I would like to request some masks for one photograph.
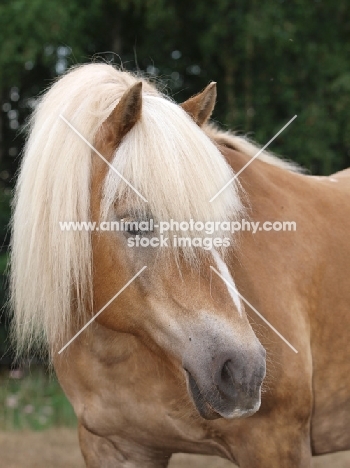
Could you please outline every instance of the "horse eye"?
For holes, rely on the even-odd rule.
[[[137,235],[141,235],[147,233],[147,231],[142,231],[138,229],[135,229],[131,227],[129,227],[124,231],[131,235],[135,236]]]
[[[150,230],[145,228],[144,221],[142,222],[138,220],[139,221],[132,221],[126,220],[128,221],[121,220],[124,221],[124,232],[128,234],[129,235],[134,236],[138,235],[141,236],[149,234]],[[141,227],[140,223],[142,223]]]

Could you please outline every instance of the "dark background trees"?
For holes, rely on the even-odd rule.
[[[197,92],[214,79],[218,84],[218,102],[213,118],[224,127],[247,133],[263,145],[295,114],[299,115],[291,127],[274,142],[272,150],[298,162],[315,174],[329,174],[350,165],[350,20],[347,1],[271,0],[260,2],[256,0],[219,0],[215,2],[175,0],[74,0],[67,2],[60,0],[2,0],[0,10],[0,240],[2,248],[0,256],[0,270],[4,283],[9,237],[7,233],[10,213],[9,203],[25,135],[23,125],[35,105],[37,95],[70,66],[93,60],[105,60],[129,70],[140,70],[161,83],[170,95],[180,101]],[[0,335],[2,350],[6,347],[3,314]],[[1,295],[2,304],[5,300],[5,286]]]

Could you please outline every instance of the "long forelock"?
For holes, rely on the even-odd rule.
[[[220,152],[207,136],[179,106],[164,97],[144,94],[143,99],[142,117],[124,139],[114,154],[113,165],[147,200],[147,204],[111,169],[108,174],[104,186],[102,209],[102,218],[107,219],[116,204],[123,200],[130,200],[130,209],[145,219],[151,215],[156,221],[202,221],[228,221],[238,219],[243,210],[239,194],[239,184],[234,180],[213,202],[209,201],[234,175],[231,169]],[[181,234],[192,237],[208,235],[204,232],[192,231]],[[185,252],[188,258],[193,257],[194,252],[191,246]],[[220,236],[222,232],[214,234]]]

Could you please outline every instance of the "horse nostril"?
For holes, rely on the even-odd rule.
[[[237,396],[237,391],[242,390],[242,383],[238,377],[233,360],[225,358],[227,359],[223,359],[223,364],[217,366],[216,374],[215,372],[214,377],[214,382],[218,390],[223,397],[233,398]]]
[[[258,362],[251,363],[239,358],[239,356],[234,359],[231,355],[223,354],[216,361],[216,371],[214,371],[214,382],[218,390],[223,397],[234,398],[244,394],[252,398],[261,385],[265,374],[265,366]]]
[[[230,360],[227,360],[224,364],[221,371],[221,382],[225,384],[226,383],[228,383],[232,382],[232,376],[229,368]]]

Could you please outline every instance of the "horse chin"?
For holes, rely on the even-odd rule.
[[[186,377],[188,389],[194,404],[201,417],[208,420],[212,420],[217,419],[222,417],[213,407],[209,402],[205,400],[195,380],[190,373],[186,371]]]
[[[251,416],[259,410],[260,406],[260,398],[253,408],[245,409],[236,408],[233,401],[222,402],[222,399],[213,397],[207,399],[204,397],[195,380],[187,370],[186,375],[187,384],[190,395],[197,410],[201,417],[207,420],[213,420],[221,418],[227,419],[246,418]]]

